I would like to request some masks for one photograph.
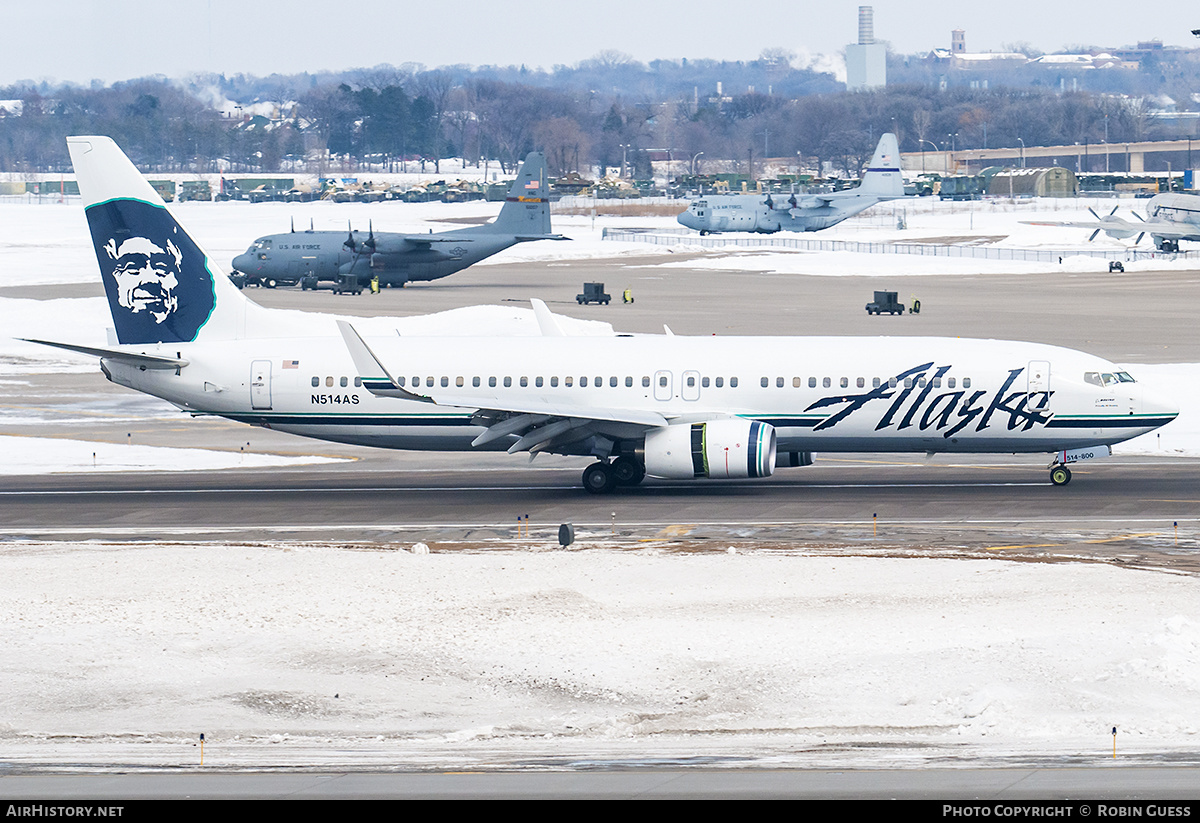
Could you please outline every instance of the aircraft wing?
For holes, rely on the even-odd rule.
[[[376,396],[402,398],[461,408],[478,409],[473,419],[487,429],[473,441],[472,445],[481,446],[501,438],[517,436],[518,440],[509,447],[509,453],[528,451],[534,454],[554,444],[577,442],[593,434],[632,429],[640,430],[669,426],[669,421],[658,412],[584,405],[568,407],[530,397],[514,396],[502,399],[495,397],[494,393],[467,387],[427,387],[423,396],[400,386],[387,369],[349,322],[338,320],[338,326],[354,361],[364,388]]]
[[[1187,228],[1180,224],[1156,218],[1147,220],[1139,218],[1138,223],[1113,216],[1106,216],[1099,220],[1091,221],[1019,221],[1024,224],[1033,225],[1084,229],[1093,231],[1093,236],[1101,231],[1114,238],[1123,239],[1137,235],[1140,240],[1142,234],[1149,234],[1156,238],[1163,238],[1173,240],[1200,240],[1200,232],[1195,228]]]
[[[869,197],[877,201],[884,201],[900,199],[904,199],[909,196],[901,195],[875,194],[861,191],[857,188],[807,196],[827,206],[840,200],[847,200],[860,199]]]
[[[416,245],[429,245],[435,243],[457,243],[472,242],[471,238],[453,237],[442,237],[437,235],[421,234],[396,234],[388,233],[388,239],[394,238],[397,240]]]

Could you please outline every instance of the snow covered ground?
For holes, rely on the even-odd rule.
[[[507,549],[418,553],[380,546],[7,544],[0,555],[0,664],[0,763],[115,763],[167,768],[198,763],[197,736],[205,732],[208,768],[283,764],[470,767],[673,761],[738,766],[874,767],[928,764],[1028,762],[1043,757],[1110,763],[1114,725],[1122,758],[1193,757],[1200,734],[1200,618],[1193,577],[1098,564],[840,555],[815,549],[756,549],[679,553],[664,547],[597,547],[586,537],[571,551],[551,550],[551,535]]]
[[[1200,603],[1191,576],[1090,563],[1023,563],[992,557],[956,559],[739,544],[719,551],[679,552],[667,544],[621,545],[585,533],[571,550],[559,550],[550,534],[499,547],[438,545],[433,553],[387,545],[0,543],[0,764],[193,765],[205,732],[205,765],[218,768],[278,764],[411,766],[564,765],[625,761],[852,767],[1056,758],[1098,763],[1110,758],[1114,725],[1122,756],[1194,759],[1200,726]],[[70,205],[0,205],[0,284],[21,285],[90,282],[97,275],[80,208]],[[1018,226],[1019,219],[1087,219],[1087,210],[1044,201],[1026,206],[914,204],[902,233],[890,214],[865,216],[823,234],[830,239],[933,239],[972,234],[1082,247],[1081,232]],[[93,360],[9,339],[70,327],[74,341],[105,343],[106,310],[100,298],[0,299],[0,392],[42,374],[93,371]],[[281,456],[0,436],[0,471],[11,473],[270,465]],[[299,227],[342,228],[346,210],[324,205],[183,204],[176,211],[219,261],[243,250],[255,236],[284,230],[293,215]],[[671,218],[562,217],[554,225],[575,242],[524,244],[493,259],[496,263],[538,259],[659,255],[667,266],[679,248],[601,241],[604,226],[674,226]],[[1151,390],[1169,384],[1184,413],[1162,431],[1118,447],[1118,453],[1200,455],[1200,363],[1131,366]],[[713,251],[687,265],[741,265],[833,275],[854,273],[863,254]],[[495,214],[491,204],[354,206],[355,225],[425,230],[429,216],[473,217]],[[527,309],[494,308],[471,315],[472,328],[530,330]],[[956,258],[943,274],[1019,272],[1012,264]],[[0,406],[0,431],[18,413]],[[901,262],[872,255],[873,270]],[[436,326],[448,320],[435,317],[405,321]]]

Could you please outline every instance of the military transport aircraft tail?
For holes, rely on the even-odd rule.
[[[873,156],[871,162],[863,176],[860,186],[853,190],[858,195],[873,195],[883,199],[904,197],[904,183],[900,168],[900,157],[896,135],[886,132],[881,137]]]
[[[118,340],[122,344],[180,343],[201,340],[245,338],[249,322],[268,311],[247,300],[215,263],[175,220],[157,193],[112,140],[102,136],[80,136],[67,138]]]
[[[533,152],[526,156],[510,189],[505,203],[496,219],[487,226],[492,232],[517,236],[521,240],[547,239],[553,236],[551,231],[548,182],[544,154]]]

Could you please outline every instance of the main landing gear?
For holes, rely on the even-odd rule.
[[[594,494],[608,494],[618,487],[635,486],[642,482],[645,476],[645,466],[638,460],[625,454],[610,462],[600,461],[589,466],[583,472],[582,481],[586,490]]]

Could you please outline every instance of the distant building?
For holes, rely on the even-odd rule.
[[[873,30],[873,6],[859,6],[859,43],[846,46],[847,89],[853,91],[886,87],[886,45],[875,42]]]

